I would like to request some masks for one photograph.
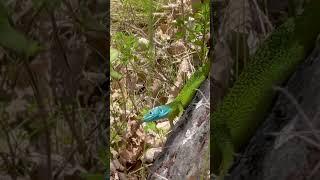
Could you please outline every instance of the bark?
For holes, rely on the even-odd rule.
[[[180,179],[186,179],[198,177],[208,177],[209,171],[209,127],[209,98],[209,80],[206,80],[201,86],[195,97],[191,103],[186,109],[183,115],[175,125],[164,146],[163,152],[159,155],[151,168],[148,179],[163,179],[163,178],[179,180]]]

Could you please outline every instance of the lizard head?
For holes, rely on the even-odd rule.
[[[166,105],[160,105],[162,106],[158,106],[150,110],[144,115],[143,120],[145,122],[149,122],[158,120],[164,118],[166,118],[172,110],[172,108],[170,106]]]

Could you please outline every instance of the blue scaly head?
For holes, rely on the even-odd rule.
[[[167,116],[171,113],[172,109],[170,106],[166,105],[160,105],[162,106],[158,106],[148,111],[143,117],[143,121],[146,122],[150,122],[158,120],[164,118],[169,117]]]

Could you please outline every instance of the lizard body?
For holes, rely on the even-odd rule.
[[[270,35],[256,52],[249,63],[242,72],[239,78],[221,103],[211,115],[211,135],[210,139],[211,149],[211,160],[213,168],[213,173],[218,174],[218,179],[222,179],[227,173],[233,162],[234,153],[239,151],[249,140],[263,120],[269,109],[272,103],[273,98],[275,94],[271,87],[278,85],[284,82],[294,70],[297,66],[308,54],[313,48],[316,37],[320,31],[320,24],[314,21],[320,19],[320,0],[312,0],[302,15],[288,20]]]
[[[173,119],[178,116],[182,114],[184,110],[192,100],[197,90],[197,89],[207,77],[208,74],[210,69],[209,68],[209,62],[206,62],[203,66],[198,69],[190,78],[181,90],[178,96],[171,102],[165,105],[158,106],[150,110],[144,115],[143,120],[145,122],[150,122],[160,120],[158,119],[168,118],[170,122],[171,127],[172,129],[173,123]]]

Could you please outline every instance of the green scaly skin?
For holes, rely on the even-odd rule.
[[[209,65],[210,67],[209,62],[207,62],[193,74],[182,89],[179,94],[172,102],[168,104],[172,109],[173,110],[168,117],[168,118],[173,120],[173,119],[181,114],[185,108],[189,105],[193,98],[197,90],[202,83],[207,77],[210,70]]]
[[[264,119],[270,108],[275,93],[272,89],[273,86],[279,85],[285,81],[298,65],[308,54],[312,49],[316,38],[320,31],[320,23],[316,22],[320,19],[320,0],[312,0],[306,8],[303,14],[294,19],[290,19],[276,30],[261,46],[252,58],[250,62],[243,71],[239,78],[226,96],[221,104],[219,104],[215,112],[211,113],[211,136],[210,140],[211,148],[211,162],[213,162],[213,167],[214,173],[218,175],[218,179],[223,179],[227,173],[233,162],[234,157],[234,153],[239,151],[243,146],[247,144],[253,134]]]

